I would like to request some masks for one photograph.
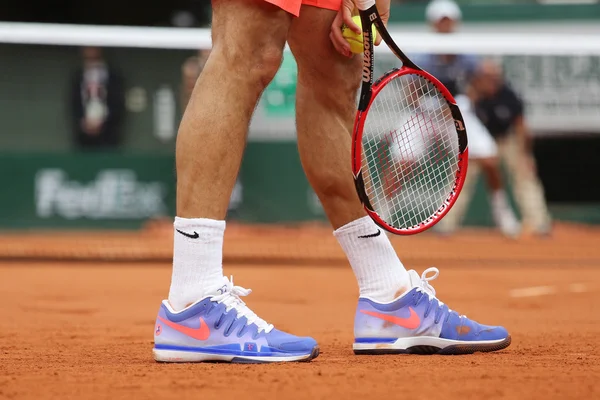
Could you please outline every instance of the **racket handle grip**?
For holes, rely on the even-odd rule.
[[[373,6],[376,3],[375,0],[355,0],[355,3],[359,10],[362,11],[366,10]]]

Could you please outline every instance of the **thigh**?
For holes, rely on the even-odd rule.
[[[337,14],[337,11],[319,6],[306,5],[306,3],[321,1],[333,8],[336,4],[341,3],[336,0],[331,0],[327,2],[323,0],[304,0],[299,17],[293,21],[288,38],[288,42],[298,65],[300,83],[331,92],[332,96],[347,95],[348,91],[356,91],[359,85],[361,77],[361,56],[355,56],[351,58],[344,57],[336,51],[329,37],[331,26]],[[326,82],[329,84],[324,86],[322,82]],[[352,98],[352,103],[356,99]]]
[[[217,53],[238,59],[229,61],[237,61],[243,64],[254,54],[258,55],[275,51],[281,52],[285,44],[293,16],[284,8],[274,5],[271,1],[261,0],[212,0],[212,23],[211,28],[212,32],[213,50],[210,55]],[[274,0],[282,3],[302,0]]]

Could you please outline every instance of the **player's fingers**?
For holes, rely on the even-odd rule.
[[[379,33],[378,31],[378,33],[375,40],[375,46],[379,46],[379,45],[382,41],[381,35]]]
[[[335,49],[341,54],[346,57],[351,57],[352,55],[351,51],[350,50],[349,45],[342,36],[342,40],[346,43],[340,43],[340,41],[336,36],[333,31],[330,34],[330,38],[333,44]]]
[[[381,15],[381,18],[385,26],[387,27],[388,22],[389,18],[389,11]],[[375,45],[378,46],[379,46],[382,41],[382,38],[379,32],[378,33],[375,40]]]
[[[354,9],[354,2],[346,0],[342,6],[340,12],[342,16],[343,22],[350,30],[357,34],[362,34],[362,29],[354,22],[352,18],[352,14]]]
[[[352,54],[350,50],[350,46],[347,40],[343,37],[342,32],[343,18],[340,11],[334,20],[332,25],[330,34],[330,38],[336,50],[341,54],[347,57],[351,57]]]

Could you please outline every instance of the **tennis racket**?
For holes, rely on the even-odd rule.
[[[381,19],[374,0],[357,1],[362,24],[364,52],[361,92],[353,131],[352,166],[357,192],[366,212],[382,228],[394,234],[407,235],[419,233],[433,226],[442,219],[454,204],[462,188],[466,176],[468,159],[467,135],[460,111],[449,91],[433,76],[420,68],[409,59],[394,42]],[[401,61],[403,67],[391,70],[373,83],[374,69],[374,50],[372,32],[372,24],[376,27],[383,40]]]

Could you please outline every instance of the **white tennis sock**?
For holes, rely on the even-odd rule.
[[[358,282],[360,296],[367,297],[381,303],[392,301],[411,288],[408,273],[400,261],[385,232],[374,223],[370,217],[366,216],[348,223],[333,232],[345,253],[356,277]]]
[[[199,218],[191,219],[175,217],[174,226],[174,250],[172,278],[168,300],[173,308],[178,311],[204,297],[222,284],[223,271],[222,266],[223,242],[225,226],[225,221]]]

